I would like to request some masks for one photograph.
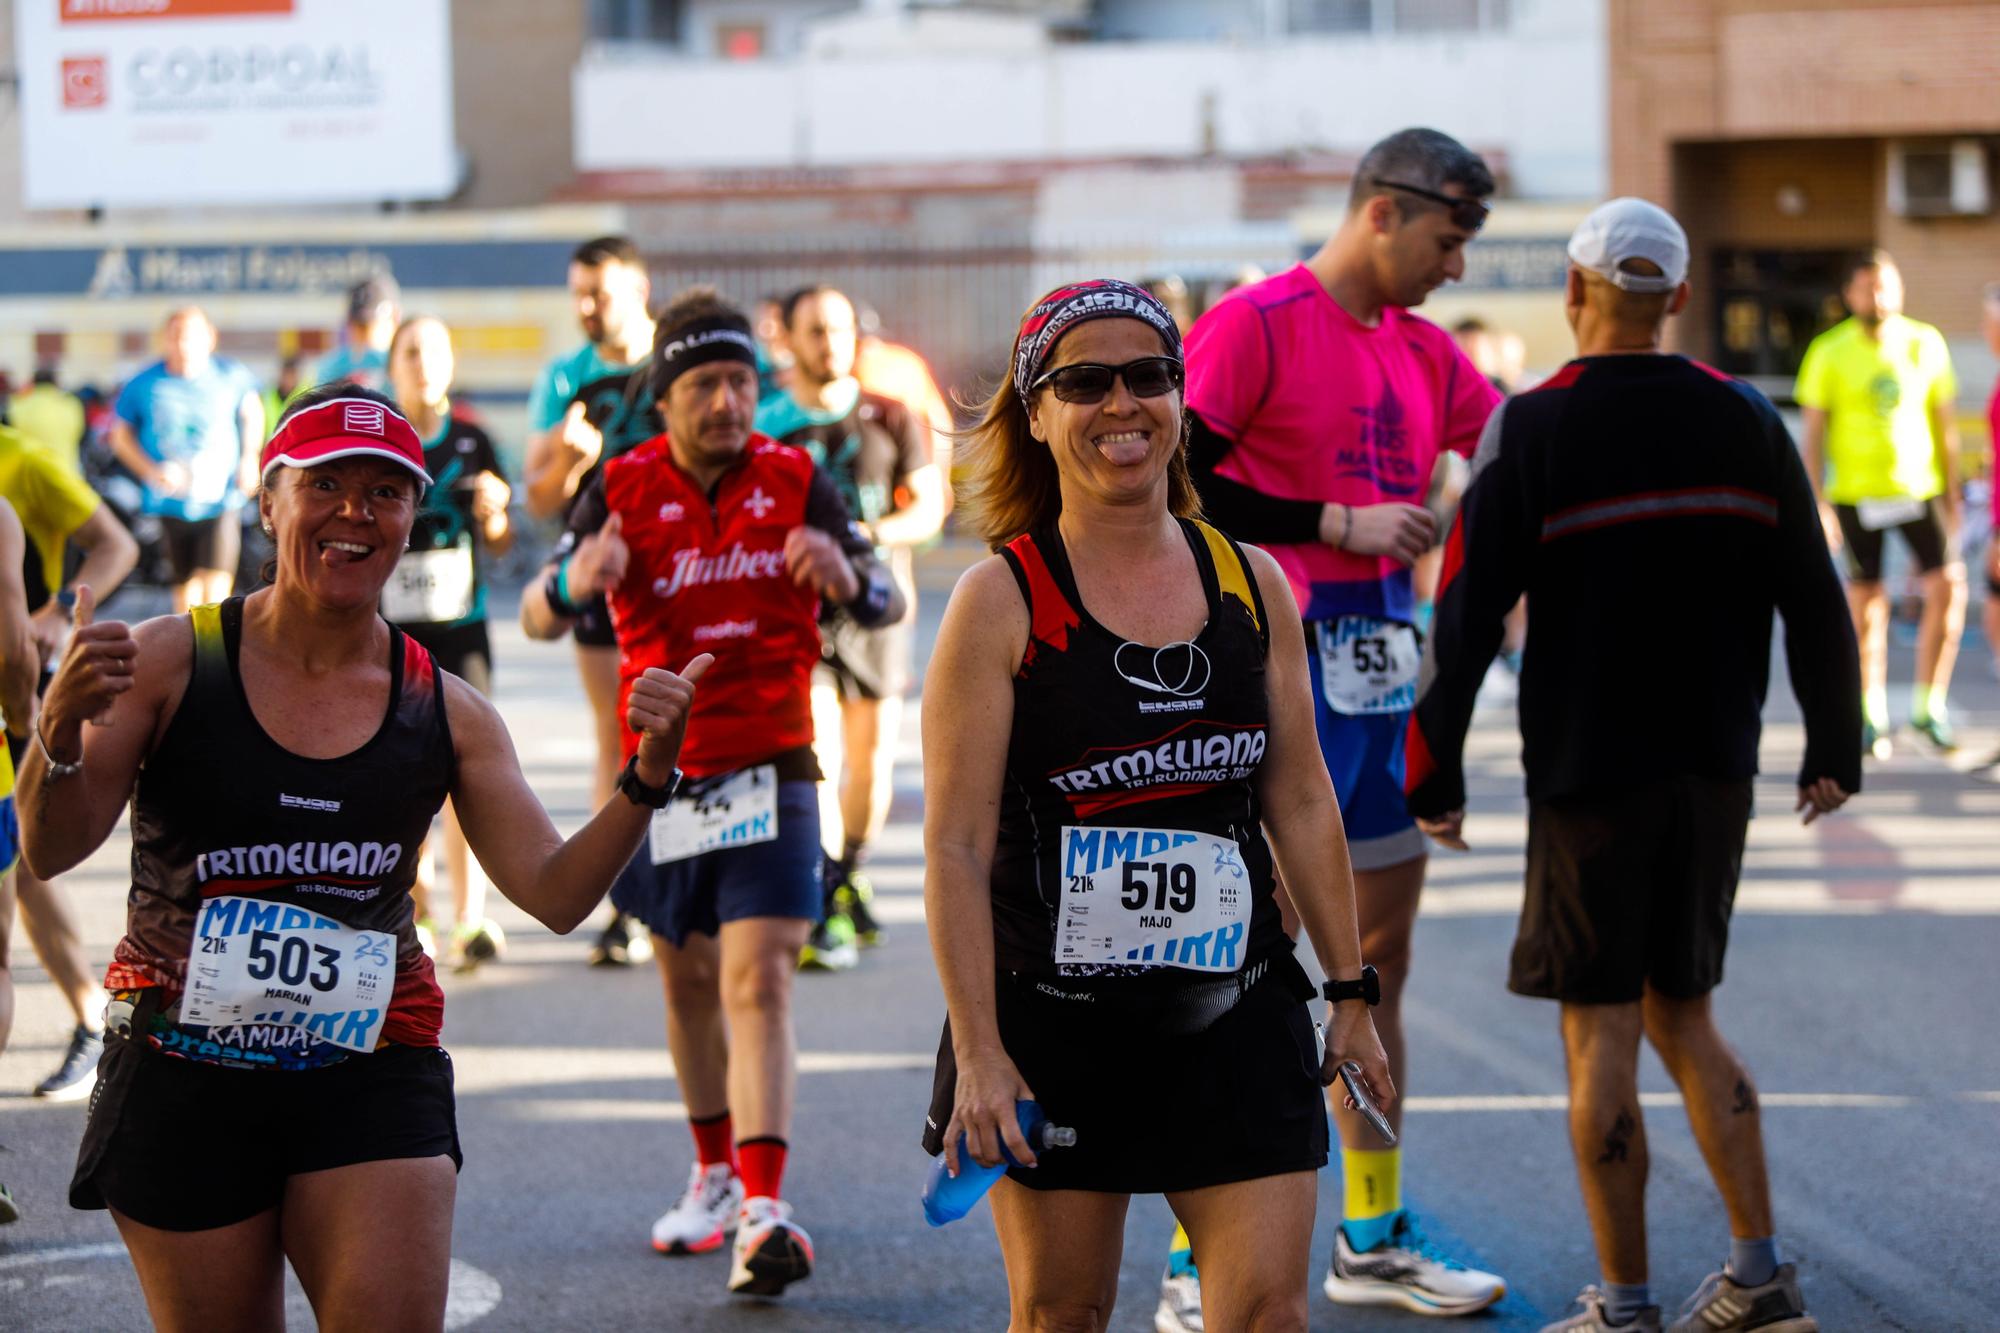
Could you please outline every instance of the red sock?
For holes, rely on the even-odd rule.
[[[739,1173],[743,1183],[745,1198],[766,1197],[776,1199],[781,1197],[780,1188],[788,1151],[787,1141],[778,1137],[756,1137],[738,1143]]]
[[[737,1164],[733,1149],[733,1130],[730,1112],[726,1110],[715,1116],[690,1120],[689,1124],[696,1144],[698,1163],[704,1168],[725,1163],[735,1170]]]

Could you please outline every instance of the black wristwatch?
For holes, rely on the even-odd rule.
[[[1328,980],[1321,989],[1324,1000],[1335,1003],[1360,998],[1370,1007],[1378,1005],[1381,998],[1379,978],[1377,971],[1372,965],[1364,965],[1359,979],[1346,981]]]
[[[665,785],[656,787],[645,784],[636,773],[636,753],[625,765],[618,775],[615,788],[634,804],[658,810],[666,806],[679,788],[683,775],[677,767]]]

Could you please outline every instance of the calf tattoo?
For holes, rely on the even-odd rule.
[[[1738,1078],[1734,1090],[1733,1114],[1754,1113],[1758,1108],[1757,1096],[1745,1078]]]
[[[1637,1121],[1629,1110],[1621,1108],[1613,1125],[1604,1140],[1604,1150],[1596,1160],[1598,1164],[1625,1163],[1629,1160],[1630,1144],[1638,1128]]]

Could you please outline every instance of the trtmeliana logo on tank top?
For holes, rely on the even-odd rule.
[[[1249,779],[1267,750],[1267,731],[1261,724],[1229,725],[1192,720],[1156,738],[1133,745],[1093,747],[1047,775],[1050,783],[1063,793],[1078,817],[1088,816],[1131,804],[1189,794],[1211,785]]]
[[[784,555],[782,550],[747,551],[739,541],[728,552],[706,556],[694,549],[685,549],[674,553],[671,574],[654,579],[652,590],[655,596],[665,598],[673,597],[686,587],[715,583],[777,578],[783,573]]]
[[[399,843],[301,841],[213,849],[195,856],[196,879],[202,884],[212,880],[279,879],[298,876],[351,876],[359,880],[374,880],[391,873],[399,862],[403,849]]]

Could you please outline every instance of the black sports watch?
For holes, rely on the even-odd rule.
[[[1335,1003],[1360,998],[1370,1007],[1378,1005],[1381,998],[1379,976],[1375,967],[1364,964],[1360,978],[1346,981],[1328,980],[1321,989],[1324,1000]]]
[[[633,803],[657,810],[666,806],[677,791],[683,779],[683,773],[676,767],[666,785],[656,787],[645,784],[637,775],[635,754],[620,771],[616,783],[617,790]]]

